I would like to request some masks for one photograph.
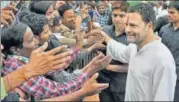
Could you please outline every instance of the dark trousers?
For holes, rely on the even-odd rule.
[[[108,88],[104,90],[99,94],[100,102],[119,102],[124,101],[125,96],[125,92],[110,92],[109,88]]]
[[[179,81],[178,79],[176,85],[175,90],[175,94],[174,101],[179,101]]]

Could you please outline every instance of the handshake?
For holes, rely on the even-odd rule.
[[[93,30],[87,34],[84,35],[84,37],[87,41],[86,40],[87,44],[85,45],[89,46],[88,51],[91,52],[94,50],[102,50],[106,48],[107,47],[103,44],[107,44],[107,43],[111,38],[104,32],[100,30]]]
[[[84,38],[87,38],[89,46],[90,45],[91,45],[95,43],[106,43],[107,45],[107,43],[111,38],[104,32],[100,30],[93,30],[84,36],[86,37]]]
[[[106,47],[104,44],[106,43],[107,45],[107,43],[111,38],[104,32],[100,30],[95,30],[97,29],[93,30],[86,34],[83,32],[76,32],[75,37],[77,42],[76,43],[75,48],[80,49],[82,48],[82,46],[90,47],[88,48],[89,52],[90,52],[94,50],[101,49],[105,49]]]

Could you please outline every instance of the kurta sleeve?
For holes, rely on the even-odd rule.
[[[173,63],[169,63],[172,61],[167,61],[169,62],[163,62],[166,64],[158,64],[153,71],[154,74],[152,80],[153,78],[153,80],[152,84],[153,82],[152,94],[154,99],[151,101],[172,101],[174,100],[174,96],[176,81],[176,71],[175,73],[176,68],[174,62]]]
[[[107,55],[111,57],[111,58],[119,61],[125,63],[129,63],[130,57],[130,50],[129,46],[127,46],[119,42],[113,41],[115,40],[110,40],[107,45]]]

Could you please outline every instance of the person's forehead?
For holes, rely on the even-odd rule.
[[[88,8],[89,5],[87,4],[83,5],[82,4],[82,8]]]
[[[126,14],[126,12],[120,10],[120,9],[116,9],[112,11],[112,14]]]
[[[143,21],[143,20],[140,14],[136,12],[132,13],[127,13],[128,19],[134,21]]]
[[[105,5],[100,5],[99,8],[105,8]]]
[[[73,9],[72,9],[65,11],[64,15],[67,16],[68,16],[74,15],[74,13]]]
[[[24,36],[24,40],[28,40],[32,38],[33,36],[33,34],[30,28],[28,27],[25,32]]]
[[[167,11],[178,12],[179,12],[176,8],[172,7],[167,9],[169,10]]]
[[[46,13],[53,12],[53,9],[54,11],[52,4],[48,9]]]

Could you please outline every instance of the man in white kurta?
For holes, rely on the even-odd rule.
[[[94,33],[98,34],[100,33],[104,38],[107,45],[107,55],[111,57],[112,57],[112,59],[118,60],[123,63],[127,63],[129,64],[127,80],[126,86],[125,101],[173,101],[174,97],[174,93],[176,82],[176,68],[174,59],[171,53],[167,47],[162,43],[160,38],[154,34],[153,30],[155,19],[155,13],[150,4],[144,3],[140,3],[135,6],[131,7],[128,11],[128,18],[126,22],[125,32],[126,32],[128,43],[132,43],[127,46],[115,41],[105,34],[106,33],[101,31],[99,32],[92,32],[94,35]]]
[[[175,63],[173,58],[170,52],[162,42],[161,44],[161,40],[157,40],[150,43],[146,45],[139,51],[137,51],[137,47],[135,44],[131,44],[127,46],[113,40],[110,40],[107,45],[107,54],[111,57],[116,60],[118,60],[124,63],[129,63],[128,75],[127,77],[126,90],[125,101],[172,101],[174,96],[174,89],[176,82]]]
[[[131,7],[128,12],[128,19],[127,24],[125,29],[127,36],[127,38],[128,42],[133,43],[128,46],[126,46],[113,40],[108,40],[107,45],[107,55],[111,56],[113,59],[118,60],[124,63],[129,63],[129,67],[128,72],[126,87],[125,101],[173,101],[174,97],[174,93],[176,82],[176,68],[174,59],[171,53],[167,47],[162,43],[160,38],[154,35],[153,30],[153,25],[155,21],[155,14],[152,8],[149,4],[139,4],[134,7]]]

